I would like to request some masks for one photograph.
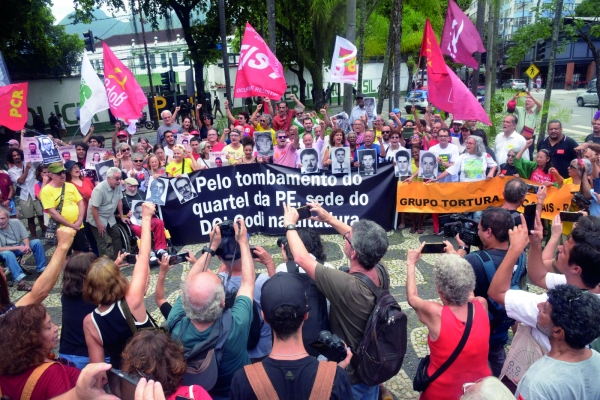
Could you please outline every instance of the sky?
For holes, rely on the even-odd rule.
[[[55,18],[55,25],[59,22],[66,16],[71,13],[74,9],[73,0],[53,0],[52,12]],[[109,15],[111,14],[107,7],[99,7]]]

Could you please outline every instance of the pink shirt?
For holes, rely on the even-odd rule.
[[[296,149],[292,147],[292,143],[287,143],[285,147],[281,148],[279,146],[275,146],[274,149],[273,163],[276,164],[290,167],[295,169],[296,165],[295,163],[296,159]]]
[[[226,145],[225,143],[221,142],[217,142],[211,149],[211,151],[216,152],[221,152]]]

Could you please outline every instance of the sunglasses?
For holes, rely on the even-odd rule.
[[[142,160],[133,160],[133,162],[140,162],[140,163],[144,161]]]
[[[278,136],[277,139],[287,139],[287,137],[285,136]]]
[[[126,149],[124,149],[121,151],[129,152],[132,150],[129,148]]]
[[[349,238],[350,232],[348,232],[344,234],[343,237],[349,244],[352,249],[354,249],[353,245],[350,239]]]

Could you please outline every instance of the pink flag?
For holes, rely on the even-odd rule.
[[[475,52],[484,52],[486,51],[479,34],[471,21],[458,6],[453,0],[449,0],[446,18],[441,42],[441,46],[443,54],[449,55],[455,63],[460,63],[468,66],[472,68],[478,68],[478,62],[471,56]]]
[[[283,67],[262,38],[249,23],[247,23],[241,47],[239,62],[234,91],[234,98],[248,97],[253,96],[265,96],[271,99],[278,99],[282,97],[287,88],[286,82],[283,73]]]
[[[148,101],[140,86],[131,72],[114,54],[105,42],[103,42],[104,74],[104,83],[111,113],[117,118],[121,118],[127,121],[140,119],[143,107],[147,105]]]
[[[427,58],[428,94],[428,100],[438,108],[452,114],[454,119],[465,120],[473,119],[491,126],[491,121],[483,108],[476,98],[450,68],[446,65],[440,50],[437,40],[428,20],[427,19],[425,28],[421,50],[421,55]]]

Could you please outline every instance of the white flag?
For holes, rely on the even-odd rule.
[[[80,131],[85,136],[88,132],[93,118],[96,113],[109,109],[108,99],[106,93],[105,88],[103,83],[96,73],[87,57],[85,52],[83,56],[81,72],[80,99]]]
[[[338,82],[341,83],[356,83],[358,79],[358,72],[356,62],[357,48],[349,41],[336,35],[336,41],[330,71],[330,83]]]

